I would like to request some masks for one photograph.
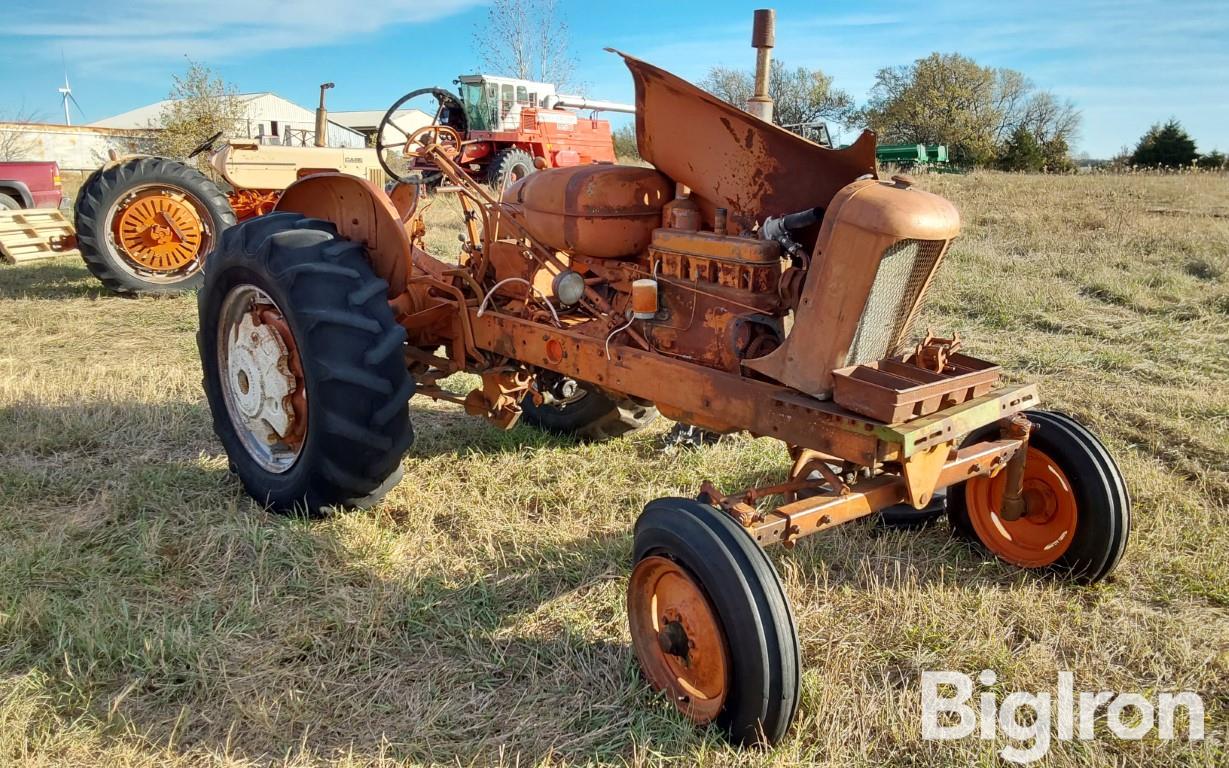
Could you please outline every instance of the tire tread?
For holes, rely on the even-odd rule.
[[[118,294],[170,294],[192,289],[201,283],[203,267],[174,283],[151,283],[125,271],[116,260],[124,257],[112,251],[105,232],[107,209],[130,187],[145,180],[181,187],[199,199],[212,216],[216,250],[225,240],[227,231],[237,223],[227,198],[215,184],[197,170],[181,162],[162,157],[137,157],[97,170],[87,178],[78,194],[74,209],[74,221],[80,254],[87,269],[108,289]]]
[[[381,293],[388,285],[374,275],[361,245],[341,239],[331,223],[291,213],[278,212],[241,223],[227,233],[221,251],[213,256],[198,301],[200,324],[198,342],[215,429],[250,496],[283,513],[305,509],[314,515],[331,506],[364,506],[376,502],[397,483],[403,455],[414,439],[407,403],[416,388],[402,358],[395,353],[406,336]],[[295,335],[308,381],[308,435],[298,462],[281,476],[266,472],[250,460],[234,432],[219,385],[215,345],[216,314],[229,288],[244,281],[256,284],[278,301]],[[367,296],[365,301],[353,302],[355,294]]]

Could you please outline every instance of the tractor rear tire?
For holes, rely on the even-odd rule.
[[[407,406],[415,388],[404,361],[405,330],[396,322],[386,297],[388,284],[374,274],[362,245],[340,237],[332,223],[287,212],[277,212],[247,221],[226,231],[219,249],[212,255],[198,299],[199,323],[198,344],[214,429],[249,496],[278,512],[317,515],[330,506],[359,507],[375,503],[396,484],[403,455],[414,439]],[[247,391],[285,393],[271,387],[280,377],[292,380],[291,393],[304,389],[304,401],[283,410],[295,410],[292,424],[307,422],[292,438],[281,439],[278,430],[257,430]],[[275,321],[263,321],[280,332],[282,357],[258,368],[246,362],[258,358],[239,348],[246,334],[256,334],[264,325],[237,327],[230,318],[264,317],[275,310]],[[277,415],[277,397],[268,408]],[[236,305],[235,296],[251,298]]]
[[[522,149],[515,147],[510,147],[502,150],[495,155],[487,170],[487,182],[495,190],[500,193],[509,186],[524,177],[535,172],[534,159],[529,153]]]
[[[977,544],[1003,560],[1025,568],[1037,569],[1085,585],[1103,580],[1117,567],[1126,549],[1132,524],[1131,503],[1122,473],[1106,449],[1089,430],[1065,414],[1030,409],[1025,414],[1036,427],[1029,439],[1024,488],[1028,511],[1017,521],[1005,521],[998,515],[1005,472],[994,479],[979,476],[948,490],[948,515],[954,535]],[[966,444],[992,436],[995,426],[971,434]]]
[[[108,288],[120,294],[174,294],[198,288],[202,282],[202,267],[209,252],[219,245],[223,231],[237,223],[227,197],[211,180],[187,164],[166,158],[140,156],[93,173],[80,190],[75,206],[75,222],[79,248],[87,268]],[[143,232],[156,226],[164,231],[156,235],[163,240],[137,245]]]
[[[579,391],[577,396],[564,402],[537,405],[527,396],[522,403],[522,421],[529,426],[548,432],[592,442],[600,442],[628,435],[649,425],[658,417],[658,411],[654,406],[629,398],[616,399],[595,386],[579,382]]]
[[[0,210],[20,210],[22,207],[19,201],[6,194],[0,193]]]
[[[628,583],[628,615],[633,647],[645,677],[654,688],[666,691],[671,704],[694,722],[716,724],[736,745],[774,745],[785,737],[799,704],[801,658],[795,621],[777,572],[764,551],[729,514],[691,499],[661,498],[650,502],[634,525],[633,572]]]

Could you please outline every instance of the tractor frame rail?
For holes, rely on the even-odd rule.
[[[724,511],[736,519],[761,546],[779,543],[792,549],[799,539],[872,514],[889,507],[912,502],[907,459],[900,474],[881,473],[847,485],[823,460],[833,458],[816,455],[808,461],[796,462],[794,475],[788,482],[753,488],[725,496],[707,481],[701,487],[700,499]],[[996,440],[987,440],[958,449],[945,443],[939,455],[944,459],[924,496],[929,500],[933,492],[978,476],[993,477],[1010,468],[1027,444],[1027,438],[1002,437]],[[1012,434],[1017,428],[1014,417],[1000,421],[1002,435]],[[770,497],[783,497],[785,502],[762,510],[756,503]],[[798,472],[821,474],[819,478],[799,477]]]

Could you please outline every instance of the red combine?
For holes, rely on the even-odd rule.
[[[431,143],[447,146],[457,163],[473,177],[501,189],[537,169],[616,161],[609,121],[580,115],[581,111],[635,112],[633,105],[555,94],[555,85],[519,79],[478,74],[459,77],[459,95],[441,88],[424,88],[406,94],[389,109],[377,131],[377,149],[382,161],[386,161],[385,149],[403,157],[405,148]],[[404,115],[416,99],[434,99],[432,122],[407,131]],[[439,178],[439,170],[429,158],[419,156],[410,167],[430,182]]]

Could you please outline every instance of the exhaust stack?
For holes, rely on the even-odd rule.
[[[320,94],[319,105],[316,111],[315,118],[315,136],[314,143],[316,147],[327,147],[327,111],[325,105],[325,91],[334,87],[334,82],[328,82],[320,85]]]
[[[773,102],[768,92],[768,84],[771,67],[771,50],[775,45],[775,11],[771,9],[759,9],[754,11],[752,45],[757,51],[754,94],[748,101],[746,108],[747,112],[771,123],[773,116]]]

